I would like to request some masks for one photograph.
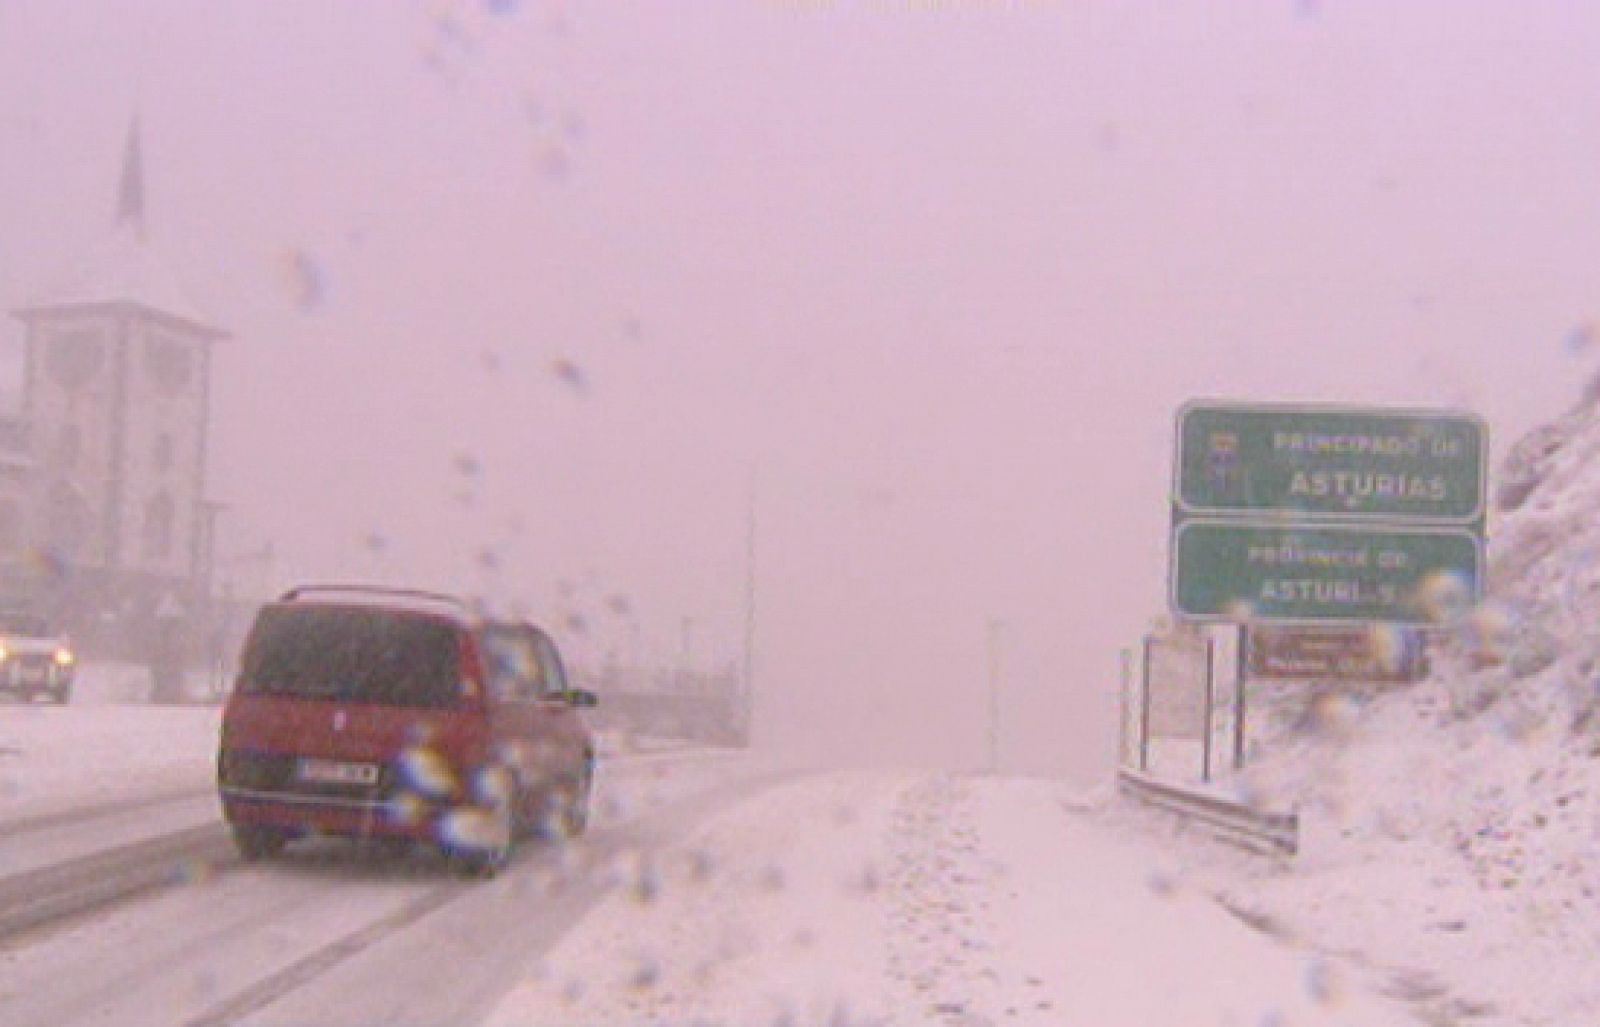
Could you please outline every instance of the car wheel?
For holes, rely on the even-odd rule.
[[[469,845],[459,844],[452,846],[447,855],[452,867],[458,875],[471,878],[488,879],[495,877],[508,864],[514,842],[515,819],[512,802],[504,801],[496,804],[492,812],[493,819],[486,832],[487,836]]]
[[[244,861],[256,861],[273,857],[281,853],[287,842],[287,835],[278,829],[253,825],[241,825],[237,824],[232,827],[233,841],[238,852]]]
[[[593,772],[591,764],[586,764],[581,774],[553,791],[551,816],[547,820],[549,832],[558,840],[573,839],[583,834],[588,825]]]

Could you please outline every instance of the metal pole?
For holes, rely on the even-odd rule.
[[[1151,649],[1154,641],[1152,636],[1146,635],[1143,641],[1143,665],[1141,679],[1141,707],[1139,737],[1139,769],[1142,773],[1148,770],[1148,750],[1150,718],[1150,666]]]
[[[1202,783],[1209,783],[1212,751],[1212,736],[1214,701],[1214,662],[1215,638],[1206,638],[1206,655],[1204,709],[1202,744]]]
[[[1246,685],[1248,674],[1248,662],[1249,630],[1247,625],[1241,623],[1237,640],[1234,725],[1234,769],[1238,770],[1244,768],[1245,754]]]
[[[1131,649],[1125,647],[1120,652],[1119,731],[1117,749],[1118,767],[1127,766],[1130,761],[1131,753],[1130,749],[1132,669],[1133,654]]]
[[[743,675],[741,704],[745,742],[749,744],[749,731],[753,708],[753,679],[755,659],[756,619],[756,542],[757,490],[756,467],[752,464],[750,474],[747,514],[745,586],[744,592],[745,614],[743,645]]]
[[[988,747],[988,772],[997,773],[999,768],[1000,658],[1000,632],[1004,622],[991,618],[988,622],[989,676]]]

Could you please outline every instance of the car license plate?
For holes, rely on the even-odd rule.
[[[353,763],[314,759],[301,759],[298,765],[298,776],[301,781],[309,783],[359,785],[370,785],[377,783],[379,770],[378,765],[367,763]]]

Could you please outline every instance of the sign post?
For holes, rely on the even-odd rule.
[[[1470,412],[1196,402],[1185,405],[1177,416],[1169,548],[1169,605],[1182,619],[1239,625],[1233,741],[1235,769],[1245,764],[1246,687],[1253,658],[1267,658],[1247,640],[1261,629],[1370,629],[1395,624],[1414,637],[1414,625],[1449,623],[1466,614],[1483,594],[1488,445],[1485,423]],[[1261,676],[1354,677],[1377,674],[1368,651],[1356,658],[1354,642],[1309,642],[1309,636],[1282,643],[1271,659],[1279,669]],[[1402,671],[1410,681],[1419,671],[1414,665]]]

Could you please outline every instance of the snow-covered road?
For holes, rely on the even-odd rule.
[[[11,939],[0,953],[0,1021],[9,1024],[305,1024],[489,1022],[496,1025],[1007,1024],[1173,1027],[1414,1023],[1402,1008],[1369,995],[1343,965],[1260,934],[1165,869],[1164,854],[1074,805],[1075,790],[1058,782],[871,770],[803,772],[748,753],[654,753],[617,752],[603,766],[592,833],[571,846],[529,845],[497,881],[459,882],[430,856],[377,857],[334,842],[307,845],[268,865],[178,868],[182,884]],[[71,826],[71,807],[148,795],[148,789],[204,789],[210,777],[215,711],[112,706],[17,710],[0,731],[5,757],[0,829],[33,826],[9,839],[18,844]],[[6,875],[40,863],[41,855],[14,846]]]
[[[1353,978],[1324,958],[1283,947],[1231,917],[1220,906],[1161,873],[1156,852],[1106,833],[1067,807],[1070,789],[1044,781],[856,771],[808,776],[745,803],[663,849],[636,852],[621,869],[621,886],[528,971],[488,1021],[498,1027],[622,1024],[984,1024],[1176,1027],[1345,1024],[1369,1027],[1416,1022],[1395,1006],[1362,993]]]

